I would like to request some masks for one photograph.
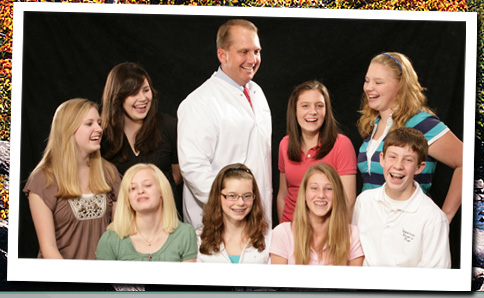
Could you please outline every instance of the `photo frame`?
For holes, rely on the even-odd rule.
[[[10,197],[8,281],[50,281],[100,283],[169,284],[346,289],[417,290],[470,291],[472,239],[472,206],[473,176],[477,19],[475,13],[335,10],[318,9],[158,6],[108,4],[14,3],[14,25]],[[215,38],[217,27],[230,18],[246,18],[258,25],[262,48],[262,65],[254,79],[266,93],[273,119],[273,190],[277,191],[277,147],[285,132],[285,111],[289,95],[293,87],[307,79],[320,79],[329,89],[337,118],[357,149],[361,142],[355,126],[365,72],[371,58],[383,51],[399,51],[411,57],[429,101],[429,105],[464,143],[464,162],[461,216],[456,218],[453,228],[457,233],[454,255],[460,265],[454,269],[342,267],[338,266],[306,266],[201,264],[39,259],[25,251],[29,243],[35,248],[36,238],[28,218],[27,200],[21,190],[29,174],[41,157],[55,108],[62,102],[72,97],[85,97],[99,103],[107,73],[115,64],[130,60],[144,65],[161,95],[159,108],[175,116],[178,104],[217,69]],[[433,178],[443,185],[449,180]],[[438,193],[434,196],[437,201],[444,196]],[[225,274],[206,274],[220,271]]]

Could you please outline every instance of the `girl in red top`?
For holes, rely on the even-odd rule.
[[[287,113],[287,134],[280,143],[279,150],[279,159],[280,181],[277,199],[277,209],[279,222],[292,221],[300,183],[306,171],[311,165],[322,162],[330,164],[340,175],[346,193],[348,210],[351,215],[356,195],[356,156],[354,148],[349,138],[340,133],[332,111],[330,98],[327,88],[321,83],[317,81],[307,81],[296,87],[289,98]]]

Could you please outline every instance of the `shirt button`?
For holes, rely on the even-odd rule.
[[[308,158],[312,157],[310,156],[312,155],[308,154]]]

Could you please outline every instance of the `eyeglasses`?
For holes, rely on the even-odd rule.
[[[242,198],[244,202],[245,201],[250,201],[255,199],[255,195],[250,193],[239,195],[233,193],[225,194],[221,193],[221,194],[226,200],[233,201],[238,201],[239,198]]]

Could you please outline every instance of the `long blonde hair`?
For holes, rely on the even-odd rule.
[[[30,176],[31,178],[38,171],[44,171],[47,183],[47,187],[56,182],[58,189],[55,197],[66,198],[78,197],[82,195],[81,187],[79,181],[78,152],[74,135],[76,131],[80,126],[88,112],[92,108],[98,108],[96,104],[86,99],[78,98],[74,98],[62,103],[56,110],[53,119],[47,145],[44,151],[43,157]],[[102,158],[99,149],[89,155],[88,161],[90,170],[89,188],[94,193],[106,193],[112,190],[106,180],[113,181],[116,179],[112,165]]]
[[[178,227],[178,217],[172,190],[169,182],[161,170],[153,164],[149,164],[139,163],[129,168],[125,173],[122,179],[117,202],[113,221],[107,228],[107,230],[113,231],[122,239],[137,232],[136,225],[136,213],[131,206],[129,199],[129,191],[131,186],[131,182],[135,174],[144,169],[152,169],[162,195],[162,216],[163,228],[167,233],[171,233]]]
[[[306,172],[300,185],[292,225],[294,233],[294,255],[296,260],[296,264],[308,264],[310,259],[310,251],[313,240],[313,231],[308,218],[308,208],[306,202],[306,193],[309,179],[316,173],[321,173],[325,175],[331,183],[333,190],[333,205],[330,215],[329,230],[326,237],[317,248],[319,260],[322,260],[323,250],[326,247],[328,257],[327,262],[336,265],[346,265],[348,260],[350,245],[350,232],[348,224],[349,220],[347,211],[345,194],[341,180],[337,172],[329,165],[325,163],[319,163],[310,167]]]
[[[420,84],[418,80],[418,76],[407,56],[397,52],[387,52],[378,55],[373,58],[370,63],[377,63],[383,65],[392,72],[394,76],[399,82],[399,87],[392,115],[393,125],[392,129],[405,126],[405,123],[412,117],[422,111],[434,114],[432,110],[426,106],[427,102],[426,96],[423,93],[425,89]],[[379,115],[378,111],[372,109],[368,104],[368,99],[365,93],[363,93],[361,103],[362,107],[359,112],[361,116],[357,123],[358,128],[360,135],[364,138],[371,134],[376,119]]]

